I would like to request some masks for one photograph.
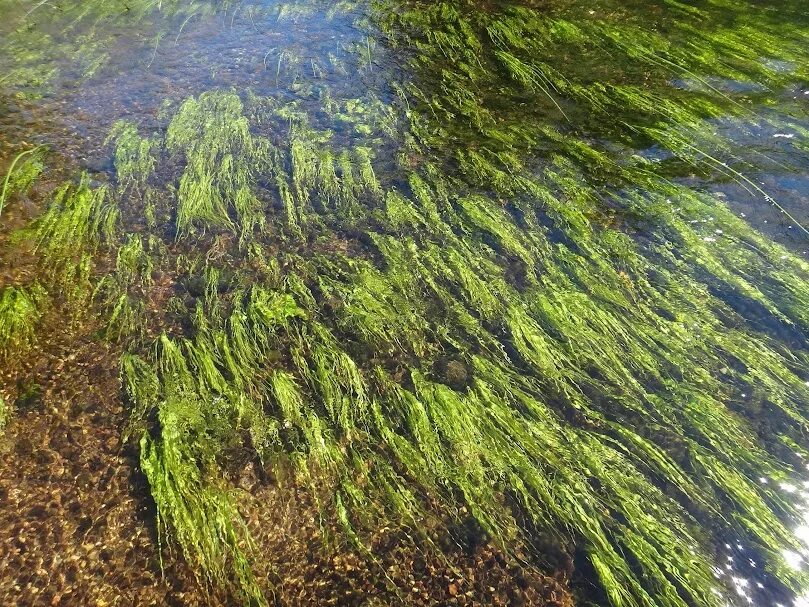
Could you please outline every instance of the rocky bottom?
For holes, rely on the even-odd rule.
[[[126,418],[114,354],[89,336],[76,340],[67,326],[50,337],[71,345],[30,354],[31,367],[9,368],[3,379],[5,401],[13,404],[13,416],[0,442],[0,604],[30,606],[236,605],[238,601],[204,587],[174,549],[164,546],[162,568],[149,491],[137,467],[137,457],[120,443]],[[463,532],[440,539],[445,556],[415,547],[399,530],[380,528],[369,540],[375,556],[372,560],[357,550],[329,547],[323,536],[329,532],[307,493],[281,483],[259,481],[251,465],[238,482],[246,492],[244,514],[256,542],[256,573],[277,605],[520,605],[565,606],[574,603],[566,584],[571,572],[569,562],[551,576],[534,567],[516,563],[487,542],[463,541]]]

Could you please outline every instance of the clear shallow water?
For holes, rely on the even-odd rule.
[[[736,180],[713,179],[707,184],[698,180],[690,182],[695,186],[717,195],[725,200],[743,217],[748,220],[760,231],[767,234],[802,255],[806,256],[806,240],[793,219],[806,226],[807,190],[806,168],[809,164],[806,150],[794,144],[802,139],[800,135],[790,128],[778,128],[778,122],[784,115],[768,107],[760,107],[757,113],[760,118],[758,122],[743,124],[725,120],[717,125],[717,131],[725,136],[737,146],[741,161],[746,167],[743,171],[752,183]],[[781,101],[789,107],[797,102],[799,109],[801,100],[807,98],[807,92],[801,89],[795,89],[785,93]],[[773,205],[762,204],[762,194],[753,188],[758,187],[778,202],[793,218],[788,217],[779,209]],[[808,122],[800,119],[797,124],[805,128]]]
[[[113,11],[112,28],[106,24],[98,47],[91,45],[96,66],[91,75],[83,74],[68,53],[57,55],[54,78],[42,87],[22,86],[16,95],[8,94],[4,116],[9,128],[8,144],[12,145],[14,133],[11,128],[27,124],[28,136],[39,134],[42,141],[60,148],[72,145],[76,137],[92,139],[93,147],[101,148],[112,124],[119,119],[133,120],[147,128],[160,128],[159,112],[193,95],[217,88],[249,89],[257,95],[274,94],[287,101],[305,98],[313,81],[328,85],[347,86],[346,78],[335,71],[346,61],[355,61],[348,49],[360,43],[361,34],[353,27],[354,19],[351,14],[329,17],[323,7],[301,17],[284,16],[282,8],[271,2],[246,10],[217,11],[209,7],[192,9],[175,16],[155,11],[153,20],[130,19],[137,28],[128,27],[126,14]],[[52,19],[54,44],[59,48],[69,47],[93,31],[82,34],[83,21],[78,25],[79,31],[59,31],[60,18],[41,13],[32,27],[47,29]],[[56,122],[56,129],[33,128],[34,113],[40,120]],[[15,58],[7,56],[4,72],[13,75]],[[368,87],[363,79],[355,77],[354,86]],[[331,57],[333,63],[318,65]]]
[[[401,139],[403,116],[389,109],[396,97],[394,83],[408,82],[434,100],[463,94],[441,86],[439,65],[410,73],[413,48],[387,46],[371,7],[362,4],[294,6],[259,3],[222,6],[175,4],[137,10],[106,5],[103,18],[70,10],[63,14],[58,3],[35,5],[6,2],[8,32],[17,31],[15,51],[0,58],[0,138],[6,166],[24,144],[47,144],[53,159],[44,179],[56,183],[77,171],[87,170],[96,184],[116,181],[114,143],[105,141],[113,125],[122,118],[135,123],[142,136],[165,137],[171,120],[186,99],[213,90],[234,90],[254,113],[250,131],[280,145],[298,124],[295,112],[306,112],[308,128],[335,146],[373,147],[379,179],[405,192],[407,178],[397,167],[395,155],[404,148],[407,162],[417,167],[426,160],[425,149],[407,149]],[[719,164],[699,164],[641,136],[621,130],[627,118],[615,115],[615,125],[598,122],[547,84],[519,99],[504,94],[506,74],[494,81],[481,84],[479,96],[500,123],[519,123],[515,116],[621,150],[616,157],[619,164],[636,155],[662,167],[661,174],[696,191],[711,193],[760,232],[805,260],[808,240],[798,227],[809,224],[806,135],[808,98],[800,84],[772,93],[764,85],[718,78],[707,83],[747,108],[741,117],[705,117],[708,133],[722,137]],[[789,604],[792,595],[765,570],[763,557],[732,531],[712,529],[716,576],[738,591],[740,598],[728,597],[732,604]],[[496,137],[475,134],[475,118],[425,103],[412,93],[413,107],[398,105],[397,112],[423,113],[431,128],[439,130],[447,148],[431,152],[446,161],[449,174],[456,168],[455,150],[485,148]],[[574,67],[598,80],[607,76],[634,81],[642,70],[636,65],[604,65],[603,55],[580,58],[557,57],[559,70]],[[554,155],[571,152],[562,141],[551,138],[538,147],[508,142],[509,149],[532,154],[519,161],[545,171]],[[586,168],[599,193],[619,191],[627,185],[609,169]],[[2,216],[14,228],[41,211],[34,200],[29,207],[11,203]],[[152,185],[177,189],[170,177],[184,160],[170,157],[150,178]],[[361,259],[375,253],[345,244],[344,235],[364,228],[347,225],[339,238],[324,245],[327,253],[344,249]],[[668,20],[666,7],[633,12],[640,25]],[[709,215],[699,236],[710,244],[726,236]],[[690,86],[669,76],[653,85],[674,95]],[[120,211],[130,224],[142,229],[139,206]],[[174,216],[169,216],[153,230],[175,238]],[[554,9],[566,17],[584,12],[575,3],[561,3]],[[632,217],[624,218],[640,242],[657,237],[634,225]],[[452,68],[459,60],[450,46],[443,53]],[[800,335],[785,330],[795,349],[802,348]],[[763,331],[778,332],[780,325],[763,323]],[[791,64],[778,64],[776,72],[793,70]],[[11,285],[15,269],[5,264]],[[769,202],[770,195],[792,218]],[[609,7],[594,6],[593,13],[606,12]]]

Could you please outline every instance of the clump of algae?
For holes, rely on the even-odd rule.
[[[38,146],[19,153],[14,157],[2,182],[2,188],[0,188],[0,216],[9,199],[16,194],[27,192],[45,168],[43,162],[46,151],[45,146]]]
[[[640,155],[626,160],[598,140],[661,145],[688,166],[738,176],[731,150],[706,121],[723,114],[727,96],[706,75],[786,84],[788,77],[757,62],[761,55],[802,58],[806,33],[798,28],[774,36],[765,15],[744,3],[748,17],[719,31],[698,24],[731,7],[712,1],[693,14],[678,3],[673,24],[688,43],[642,28],[627,9],[618,17],[589,19],[576,6],[549,11],[512,7],[478,12],[468,3],[387,3],[376,8],[382,34],[404,50],[411,79],[398,82],[392,109],[403,116],[380,141],[372,124],[353,129],[360,139],[341,139],[297,104],[267,103],[229,91],[210,91],[182,103],[162,139],[143,138],[131,124],[114,128],[118,189],[92,188],[84,181],[59,191],[37,228],[46,267],[61,271],[94,252],[100,240],[120,242],[116,265],[105,279],[112,296],[111,329],[129,351],[120,365],[133,412],[130,434],[140,437],[141,463],[157,506],[161,536],[177,543],[204,582],[228,587],[246,604],[266,604],[262,584],[251,572],[251,544],[231,483],[230,447],[247,445],[266,466],[282,456],[293,462],[297,481],[342,523],[347,540],[363,546],[363,530],[392,522],[420,539],[421,521],[437,503],[449,519],[466,508],[488,536],[505,548],[531,541],[531,529],[546,528],[582,547],[610,604],[621,606],[719,605],[705,528],[730,529],[765,554],[771,574],[794,588],[802,578],[784,564],[779,550],[798,545],[783,521],[796,513],[783,497],[757,482],[758,477],[785,478],[784,448],[755,438],[756,407],[771,411],[787,448],[799,443],[807,422],[809,265],[737,219],[721,202],[673,181]],[[150,292],[153,262],[139,235],[119,234],[115,202],[150,181],[161,165],[177,194],[159,197],[173,229],[152,234],[204,283],[192,301],[176,305],[184,322],[144,346],[133,327],[165,328],[165,315],[117,308]],[[675,75],[697,80],[701,89],[675,93],[669,83]],[[581,57],[599,80],[568,65],[570,55]],[[628,61],[617,67],[603,66],[604,48]],[[396,151],[393,168],[380,166],[390,148]]]
[[[47,303],[45,290],[37,283],[28,288],[22,287],[5,287],[0,294],[0,356],[6,359],[23,355],[35,342],[37,325],[43,314],[43,309]]]
[[[780,563],[778,549],[795,541],[776,515],[790,506],[754,481],[761,475],[783,476],[784,468],[751,437],[746,419],[726,407],[734,386],[757,385],[786,419],[805,424],[806,385],[801,380],[806,355],[792,353],[777,339],[751,329],[739,312],[706,290],[704,271],[730,283],[774,317],[805,329],[797,280],[806,280],[806,264],[758,236],[713,200],[665,183],[643,196],[627,190],[620,203],[673,206],[664,201],[673,196],[683,205],[672,218],[655,209],[661,240],[643,254],[628,236],[587,218],[597,201],[587,181],[562,159],[539,177],[525,172],[510,186],[523,223],[537,229],[520,229],[512,210],[492,196],[444,178],[434,166],[408,171],[407,187],[372,188],[351,203],[371,242],[357,258],[335,250],[275,253],[283,270],[268,289],[238,287],[223,295],[209,288],[194,312],[194,326],[183,350],[188,371],[178,372],[164,340],[144,365],[156,369],[157,381],[127,380],[131,386],[158,384],[182,374],[201,415],[215,401],[230,411],[200,424],[213,426],[230,419],[213,444],[227,444],[243,433],[261,456],[284,451],[297,462],[300,477],[340,519],[354,542],[362,526],[393,519],[416,534],[427,495],[466,506],[487,534],[506,547],[520,536],[523,517],[583,543],[607,593],[614,604],[714,604],[713,578],[696,517],[709,517],[751,538],[786,582],[797,578]],[[182,538],[191,531],[188,514],[177,514],[177,507],[201,508],[192,497],[164,492],[155,485],[163,519],[212,580],[224,580],[223,563],[244,570],[237,535],[212,528],[205,534],[213,543],[197,555],[198,542]],[[338,224],[339,211],[315,206],[316,173],[303,170],[295,137],[278,148],[278,163],[295,187],[292,199],[320,219],[315,230]],[[733,242],[707,249],[685,214],[711,212],[725,232],[756,241],[755,256]],[[216,456],[195,456],[195,441],[184,445],[191,470],[149,448],[150,463],[189,477],[192,488]],[[451,351],[469,375],[465,385],[435,374],[438,358]],[[289,231],[284,211],[252,232],[257,244]],[[163,397],[140,396],[131,388],[137,411],[174,407]],[[238,211],[218,225],[245,240]],[[567,239],[553,242],[540,225],[550,217]],[[692,251],[671,257],[675,239],[687,239]],[[283,196],[255,182],[256,197]],[[766,279],[749,282],[747,266],[752,263]],[[664,495],[651,479],[664,479],[675,491]],[[256,592],[252,582],[242,577],[244,595]],[[217,482],[196,491],[222,491]],[[209,561],[215,545],[222,561]]]

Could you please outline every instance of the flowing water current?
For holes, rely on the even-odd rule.
[[[561,604],[660,607],[809,605],[809,155],[809,9],[799,0],[644,0],[404,1],[0,0],[0,317],[0,566],[2,604],[272,604]],[[70,550],[89,546],[102,512],[116,512],[125,534],[143,533],[140,556],[123,561],[120,586],[113,540],[103,533],[85,558],[97,581],[37,572],[68,566]],[[394,536],[404,573],[385,560]],[[119,485],[101,473],[112,463],[127,473]],[[369,586],[339,595],[335,589],[363,577]],[[358,563],[341,570],[345,553]]]

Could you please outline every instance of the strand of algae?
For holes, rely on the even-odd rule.
[[[6,174],[0,194],[0,214],[1,216],[8,196],[17,192],[27,190],[44,168],[40,160],[37,156],[45,146],[38,146],[22,152],[15,156]],[[21,165],[17,175],[13,174],[19,161],[28,156],[33,156]]]

